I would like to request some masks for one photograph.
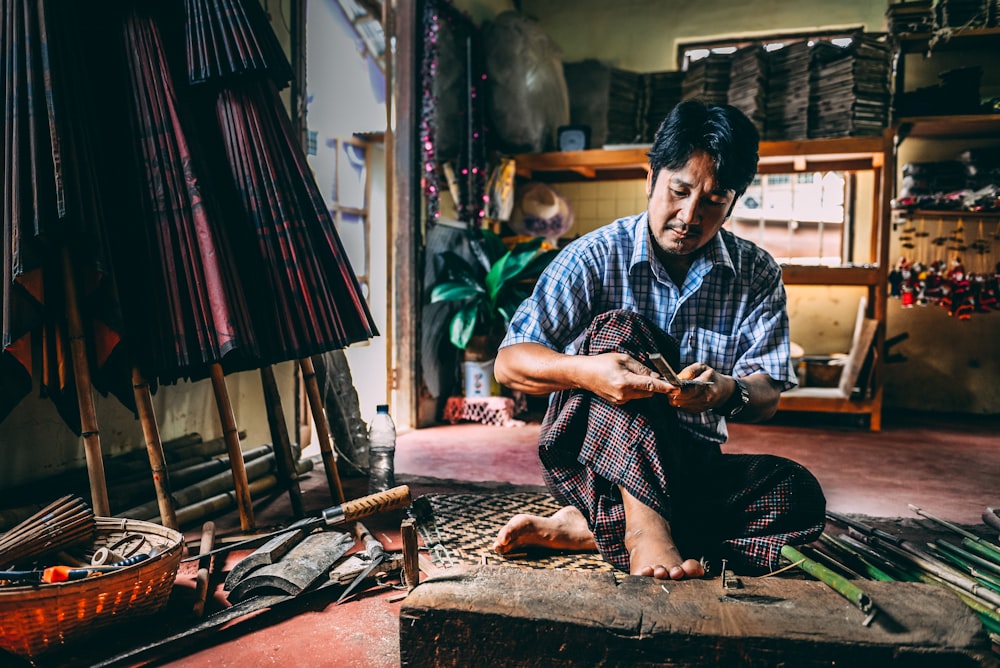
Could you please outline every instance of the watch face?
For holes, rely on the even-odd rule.
[[[587,135],[587,131],[581,127],[564,127],[559,129],[559,147],[561,151],[577,151],[586,149],[588,140]]]

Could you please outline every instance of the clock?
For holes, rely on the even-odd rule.
[[[568,125],[559,127],[557,131],[558,135],[558,145],[560,151],[576,151],[588,149],[590,130],[589,126],[583,125]]]

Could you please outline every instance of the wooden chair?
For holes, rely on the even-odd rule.
[[[866,316],[867,299],[860,302],[850,350],[842,371],[838,387],[800,387],[782,393],[778,411],[829,412],[870,415],[869,428],[873,431],[880,431],[882,396],[881,387],[872,393],[869,388],[870,371],[862,380],[862,371],[875,342],[879,324],[877,320]]]

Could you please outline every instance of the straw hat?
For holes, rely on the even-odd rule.
[[[574,220],[572,209],[568,201],[552,188],[545,184],[537,182],[531,182],[522,187],[510,224],[515,233],[525,236],[544,237],[552,242],[564,234],[572,227]]]

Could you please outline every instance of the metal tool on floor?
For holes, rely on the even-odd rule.
[[[369,564],[344,591],[337,600],[337,604],[341,603],[355,591],[365,580],[388,560],[388,554],[379,540],[374,537],[362,523],[358,522],[355,525],[355,531],[358,538],[364,545],[364,554]]]
[[[197,560],[204,556],[225,553],[235,550],[254,548],[277,536],[290,532],[311,529],[324,526],[333,526],[360,519],[374,514],[408,506],[411,501],[410,489],[405,484],[386,491],[366,496],[324,509],[319,517],[307,518],[294,523],[288,527],[217,548],[204,554],[194,555],[181,560],[185,562]]]
[[[433,565],[440,567],[451,567],[456,563],[443,543],[441,535],[436,524],[432,505],[427,497],[419,497],[412,502],[407,510],[407,514],[410,518],[415,520],[417,528],[428,551]]]

